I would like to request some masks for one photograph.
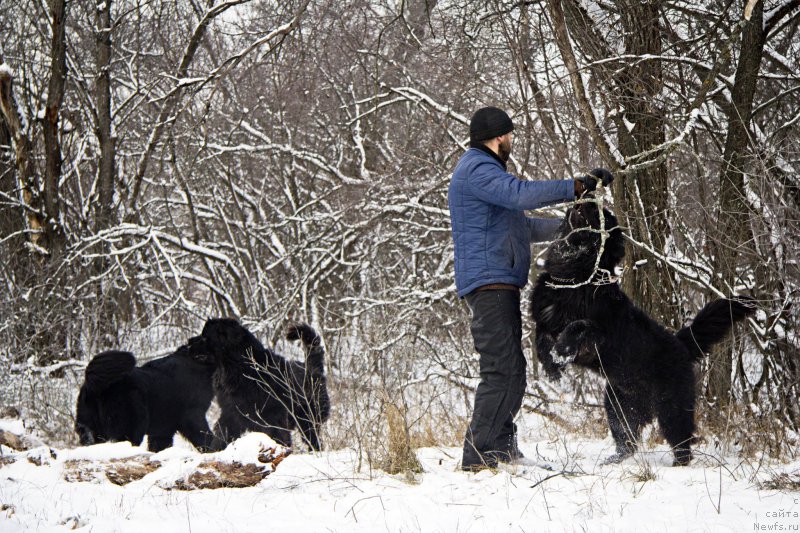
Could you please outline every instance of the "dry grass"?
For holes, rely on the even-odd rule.
[[[627,473],[630,479],[637,483],[646,483],[650,481],[655,481],[657,477],[655,470],[651,464],[647,461],[645,456],[641,454],[635,454],[634,459],[636,467],[632,470],[628,470]]]
[[[43,448],[38,450],[35,450],[27,455],[27,461],[37,466],[42,466],[50,464],[50,461],[57,458],[56,452],[52,449],[48,449],[46,452]]]
[[[123,486],[140,479],[160,468],[161,462],[153,461],[145,454],[124,459],[117,459],[105,462],[90,461],[86,460],[66,461],[64,467],[64,479],[69,482],[94,482],[103,481],[103,477],[115,485]]]
[[[795,473],[791,474],[787,473],[776,473],[771,478],[759,483],[759,488],[767,490],[775,490],[787,492],[800,492],[800,473]]]
[[[257,456],[258,463],[227,462],[218,460],[209,460],[201,462],[193,472],[182,478],[160,485],[166,489],[189,490],[250,487],[259,483],[272,472],[292,452],[287,449],[263,448]],[[96,461],[82,460],[65,462],[65,470],[64,479],[69,482],[101,482],[105,479],[117,485],[122,486],[141,479],[160,468],[162,464],[158,461],[152,461],[148,455],[139,455],[133,457],[108,461]]]
[[[470,420],[468,417],[452,415],[446,418],[444,417],[435,418],[427,416],[420,420],[409,428],[409,433],[410,445],[412,449],[442,446],[448,447],[453,446],[460,446],[463,442],[464,436]]]
[[[15,514],[16,510],[14,506],[13,505],[2,503],[4,504],[0,504],[0,510],[4,515],[6,519],[9,519]]]
[[[387,447],[385,456],[380,466],[385,471],[390,474],[407,473],[420,473],[424,470],[411,446],[411,441],[404,413],[395,404],[387,404],[386,412],[388,428]]]
[[[283,460],[291,454],[291,450],[283,448],[262,448],[257,458],[260,464],[249,463],[245,464],[238,462],[227,462],[216,460],[202,462],[193,473],[183,479],[176,480],[174,487],[163,487],[186,491],[193,490],[227,488],[242,488],[255,486],[272,473]]]
[[[797,460],[800,447],[800,440],[794,432],[789,429],[779,416],[756,411],[753,405],[742,402],[731,404],[722,409],[707,404],[700,397],[696,416],[698,429],[695,434],[713,444],[723,454],[735,454],[741,457],[752,459],[760,457],[765,453],[770,457],[785,460]]]
[[[273,471],[263,466],[252,464],[244,464],[237,462],[207,461],[200,464],[197,470],[184,479],[177,479],[173,488],[184,491],[208,489],[253,487],[259,483]]]

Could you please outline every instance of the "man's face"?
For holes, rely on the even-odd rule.
[[[498,154],[503,161],[507,162],[510,158],[512,147],[512,133],[508,133],[500,137],[500,144],[498,147]]]

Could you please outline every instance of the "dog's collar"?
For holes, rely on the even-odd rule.
[[[582,282],[576,282],[575,278],[562,278],[549,274],[552,281],[554,282],[548,282],[548,285],[559,288],[576,287],[587,285],[596,285],[596,286],[613,284],[618,282],[621,276],[612,275],[611,272],[605,269],[597,269],[589,280]]]

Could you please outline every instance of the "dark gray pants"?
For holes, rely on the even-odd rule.
[[[519,291],[500,289],[473,292],[465,297],[472,312],[471,330],[476,350],[480,356],[480,382],[476,391],[472,419],[465,438],[462,462],[462,468],[484,465],[493,466],[499,461],[507,461],[514,457],[516,452],[516,427],[512,420],[520,409],[526,386],[526,362],[522,349],[522,331]]]

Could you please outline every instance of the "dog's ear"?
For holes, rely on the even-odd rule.
[[[203,328],[201,336],[208,342],[214,344],[219,343],[219,320],[210,318],[206,322]]]
[[[220,347],[223,346],[229,347],[237,344],[241,342],[243,336],[242,331],[243,327],[236,321],[232,319],[219,318],[221,319],[212,319],[207,322],[202,335],[209,345]]]
[[[238,336],[237,331],[236,324],[232,322],[220,322],[215,330],[215,334],[217,335],[216,340],[223,345],[235,344]]]

